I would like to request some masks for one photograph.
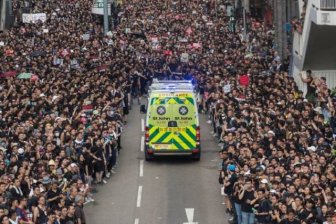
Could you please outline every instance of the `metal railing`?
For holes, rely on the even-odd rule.
[[[336,10],[336,0],[320,0],[320,9],[323,10]]]

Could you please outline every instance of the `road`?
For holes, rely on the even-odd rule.
[[[98,192],[94,196],[96,202],[87,204],[85,208],[87,223],[91,224],[95,223],[132,224],[180,224],[192,222],[200,224],[226,224],[228,218],[225,212],[225,207],[221,204],[222,200],[218,183],[218,177],[217,166],[219,162],[217,158],[218,145],[210,134],[211,130],[210,126],[206,122],[206,116],[200,115],[202,153],[201,160],[198,162],[182,158],[162,158],[147,163],[144,159],[144,155],[141,151],[141,137],[143,136],[141,120],[145,116],[139,112],[139,106],[134,106],[129,116],[128,123],[125,128],[125,132],[122,137],[122,149],[116,174],[109,179],[107,184],[98,187]],[[189,221],[186,212],[188,211]]]

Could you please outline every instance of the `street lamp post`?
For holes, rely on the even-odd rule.
[[[104,11],[104,34],[106,35],[108,31],[109,27],[108,16],[108,1],[106,0],[103,1],[104,7],[103,5],[104,9],[103,7]]]

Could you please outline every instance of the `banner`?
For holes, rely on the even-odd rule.
[[[45,13],[39,13],[31,14],[23,13],[22,16],[22,22],[25,23],[35,23],[39,21],[40,20],[41,22],[45,22],[47,18]]]

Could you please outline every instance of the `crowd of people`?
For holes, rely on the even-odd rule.
[[[224,144],[220,152],[221,164],[219,181],[223,186],[223,193],[228,210],[233,215],[232,220],[240,224],[263,223],[335,223],[336,194],[335,147],[335,123],[334,116],[335,100],[330,96],[324,79],[314,79],[310,76],[301,78],[311,86],[305,98],[297,88],[293,79],[285,72],[280,71],[269,77],[252,77],[248,86],[244,86],[242,77],[232,82],[233,89],[232,96],[225,96],[221,98],[220,94],[214,94],[210,100],[211,122],[214,128],[214,134]],[[247,94],[242,94],[245,90]],[[311,83],[319,83],[315,85]]]
[[[101,25],[102,18],[91,14],[92,1],[86,0],[73,1],[31,0],[29,13],[46,13],[46,21],[26,22],[21,21],[20,9],[14,7],[18,22],[16,26],[0,34],[0,85],[0,145],[0,223],[16,222],[25,223],[86,223],[82,205],[92,201],[92,185],[103,183],[111,175],[121,148],[120,141],[123,124],[127,123],[127,116],[133,100],[146,93],[146,87],[154,77],[162,79],[191,79],[197,85],[200,112],[209,114],[214,136],[224,145],[220,153],[221,163],[219,181],[222,185],[227,209],[237,224],[268,223],[331,223],[334,216],[336,192],[335,159],[333,152],[334,134],[336,130],[334,103],[325,84],[325,80],[313,80],[313,75],[301,78],[311,86],[309,96],[305,98],[287,72],[289,60],[280,57],[274,47],[274,31],[271,25],[247,14],[247,24],[245,28],[239,10],[235,11],[233,1],[182,1],[130,0],[117,7],[113,7],[113,30],[105,34]]]
[[[336,98],[327,87],[326,78],[315,78],[311,70],[306,71],[306,75],[300,74],[302,81],[307,84],[307,91],[305,95],[299,90],[292,77],[287,74],[287,66],[281,63],[281,58],[267,46],[269,56],[271,56],[268,72],[263,74],[262,69],[267,69],[264,64],[254,58],[246,58],[250,51],[241,51],[245,59],[243,64],[234,53],[235,69],[239,72],[229,75],[226,79],[222,77],[208,81],[202,98],[204,110],[210,113],[209,123],[213,128],[213,134],[221,144],[222,148],[219,154],[221,161],[219,179],[228,213],[232,215],[230,221],[240,224],[267,223],[280,223],[331,224],[336,223],[336,175],[335,164],[336,127],[335,118]],[[265,39],[267,30],[260,30],[261,42],[272,44],[272,40]],[[254,54],[260,54],[264,49],[260,47],[254,49]]]
[[[13,1],[17,21],[13,28],[0,33],[0,158],[0,223],[34,223],[38,224],[53,223],[86,223],[83,205],[94,201],[93,194],[115,171],[118,155],[121,149],[121,133],[127,118],[131,84],[128,72],[132,69],[120,62],[132,62],[126,54],[122,54],[120,49],[110,46],[108,37],[104,35],[100,22],[100,18],[91,14],[92,1],[86,0],[75,1],[31,0],[28,12],[33,13],[46,13],[46,21],[41,20],[24,22],[20,13],[24,1]]]

